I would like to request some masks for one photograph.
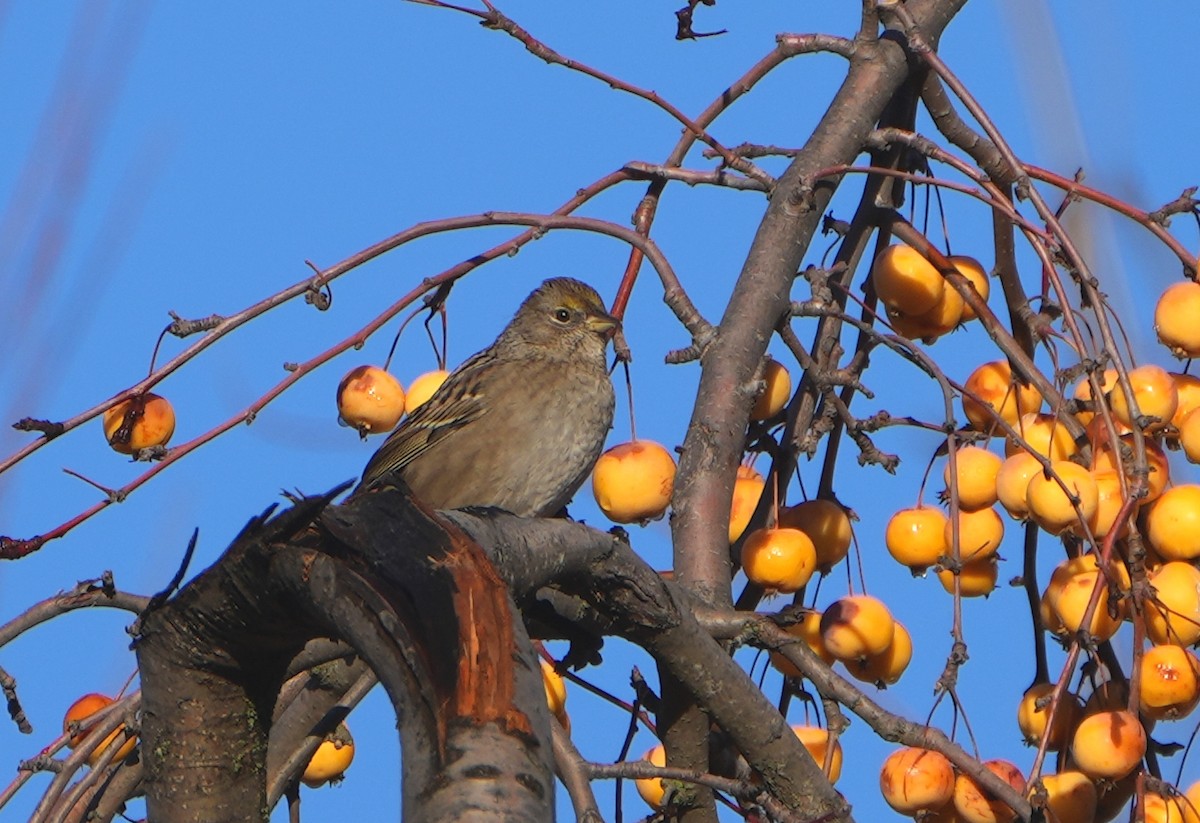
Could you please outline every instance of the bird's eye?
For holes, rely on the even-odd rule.
[[[569,310],[565,308],[560,308],[555,311],[554,316],[558,322],[565,323],[571,319],[571,314]]]

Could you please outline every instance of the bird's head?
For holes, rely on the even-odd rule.
[[[555,278],[544,281],[523,303],[500,339],[544,348],[550,352],[570,353],[582,348],[603,353],[605,345],[621,322],[608,313],[599,294],[589,285],[571,278]]]

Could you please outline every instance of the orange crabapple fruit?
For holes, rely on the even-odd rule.
[[[1057,535],[1080,522],[1090,522],[1097,512],[1099,500],[1099,490],[1091,473],[1081,465],[1065,460],[1051,462],[1049,477],[1044,471],[1033,474],[1027,489],[1027,501],[1030,518],[1041,528],[1051,534]]]
[[[898,334],[911,339],[921,339],[930,344],[938,338],[952,331],[960,324],[965,303],[961,295],[953,287],[946,286],[941,296],[932,308],[918,315],[909,315],[889,307],[886,312],[889,321]]]
[[[953,767],[945,756],[936,751],[918,748],[902,748],[891,753],[884,762],[880,774],[880,789],[884,799],[892,809],[899,813],[911,816],[924,812],[931,812],[941,808],[951,801],[954,792],[955,774]]]
[[[548,708],[553,715],[559,715],[564,711],[567,698],[567,692],[565,680],[558,672],[553,663],[543,659],[539,661]]]
[[[891,645],[895,632],[895,621],[887,607],[877,598],[863,594],[844,597],[834,602],[823,612],[820,624],[822,640],[829,653],[842,662],[880,654]]]
[[[1144,728],[1136,715],[1126,710],[1095,712],[1084,717],[1076,728],[1072,738],[1071,755],[1078,769],[1094,779],[1116,780],[1128,774],[1140,763],[1146,752],[1147,739]]]
[[[1073,398],[1092,407],[1093,395],[1090,379],[1086,376],[1077,384],[1073,392]],[[1102,391],[1106,394],[1116,383],[1118,375],[1116,369],[1109,368],[1099,375],[1099,379]],[[1093,408],[1081,409],[1074,416],[1085,426],[1098,416]]]
[[[998,513],[992,507],[973,511],[960,511],[958,517],[959,559],[964,562],[986,558],[996,553],[1003,539],[1004,533],[1004,524]],[[948,519],[944,528],[944,532],[948,555],[953,555],[954,541],[954,521]]]
[[[858,659],[844,661],[847,672],[858,681],[884,686],[896,684],[912,660],[913,646],[911,635],[900,622],[896,621],[892,643],[881,653]]]
[[[1142,823],[1185,823],[1188,819],[1185,807],[1186,799],[1180,796],[1167,796],[1158,792],[1147,791],[1143,794],[1141,809]]]
[[[954,265],[955,269],[969,281],[984,303],[988,301],[990,293],[990,283],[988,275],[979,261],[971,257],[963,255],[953,255],[948,258],[949,262]],[[965,300],[961,318],[963,322],[977,319],[977,315],[972,307]]]
[[[778,526],[797,529],[807,534],[816,549],[818,571],[826,573],[846,556],[852,541],[852,529],[850,519],[845,509],[835,501],[826,499],[814,499],[781,509],[778,518]]]
[[[1161,424],[1171,421],[1178,404],[1178,393],[1173,379],[1167,371],[1158,366],[1148,364],[1131,370],[1128,374],[1129,383],[1140,414],[1144,417],[1156,418]],[[1121,423],[1131,427],[1135,425],[1132,409],[1128,405],[1123,388],[1118,384],[1109,391],[1109,399],[1113,414]]]
[[[341,380],[337,389],[337,405],[340,419],[363,434],[384,432],[392,430],[405,412],[405,393],[400,383],[388,371],[372,365],[363,365],[350,370]]]
[[[1065,580],[1056,596],[1050,594],[1050,602],[1065,631],[1074,634],[1084,628],[1083,623],[1094,589],[1098,583],[1102,587],[1086,631],[1099,642],[1110,639],[1120,627],[1122,620],[1111,615],[1108,608],[1109,590],[1099,570],[1074,574]]]
[[[787,368],[774,359],[767,358],[763,367],[763,378],[765,386],[761,394],[756,398],[750,413],[750,420],[761,421],[772,419],[783,410],[790,398],[792,385],[790,375]]]
[[[959,592],[962,597],[985,597],[995,590],[998,578],[998,562],[994,555],[962,563],[957,576],[949,569],[943,567],[937,571],[937,579],[948,594],[954,594],[954,582],[956,576],[959,582]]]
[[[877,296],[887,307],[907,315],[919,315],[935,307],[947,288],[943,277],[929,261],[910,246],[899,244],[888,246],[877,255],[872,266],[871,278]]]
[[[1167,490],[1149,507],[1145,517],[1148,542],[1163,560],[1193,560],[1200,556],[1200,484],[1182,484]]]
[[[1178,441],[1188,461],[1192,463],[1200,463],[1200,412],[1193,408],[1178,425]]]
[[[1089,521],[1089,526],[1096,539],[1103,539],[1116,525],[1116,519],[1120,512],[1124,502],[1120,475],[1113,470],[1093,471],[1091,475],[1097,490],[1097,503],[1096,510]],[[1128,524],[1127,520],[1118,527],[1118,537],[1125,537],[1128,532]]]
[[[411,414],[415,409],[426,402],[446,380],[449,375],[448,371],[444,369],[438,369],[421,374],[412,381],[406,394],[405,403],[406,412]]]
[[[1184,823],[1200,823],[1200,781],[1196,781],[1183,792],[1183,805],[1185,812]]]
[[[965,510],[975,510],[991,507],[997,500],[997,477],[1003,462],[999,456],[984,448],[976,446],[966,446],[956,449],[955,459],[957,487],[960,507]],[[951,468],[948,460],[942,476],[947,487],[945,499],[949,500],[949,491],[951,484]]]
[[[1164,291],[1157,302],[1154,314],[1154,328],[1159,340],[1177,357],[1182,359],[1200,357],[1200,325],[1196,322],[1200,314],[1200,284],[1187,280],[1170,286]]]
[[[1137,672],[1139,688],[1139,704],[1142,715],[1152,719],[1177,720],[1190,714],[1200,700],[1200,662],[1192,652],[1180,646],[1167,644],[1152,646],[1143,652]]]
[[[1094,823],[1097,805],[1097,789],[1091,779],[1078,770],[1067,770],[1054,774],[1042,776],[1041,782],[1046,794],[1047,823]]]
[[[1027,452],[1018,452],[1004,460],[996,478],[997,499],[1013,519],[1025,520],[1029,515],[1027,495],[1029,483],[1034,475],[1043,471],[1043,466],[1038,458]]]
[[[1200,378],[1190,374],[1176,373],[1169,373],[1175,385],[1178,400],[1176,410],[1171,420],[1173,426],[1180,427],[1183,419],[1193,410],[1200,407]]]
[[[1132,433],[1119,436],[1120,448],[1116,453],[1108,442],[1099,442],[1094,450],[1092,466],[1094,471],[1102,471],[1106,470],[1123,471],[1126,477],[1132,480],[1132,457],[1134,453],[1135,443]],[[1170,471],[1167,457],[1162,448],[1150,439],[1144,439],[1143,443],[1148,467],[1147,486],[1147,495],[1139,502],[1146,504],[1155,501],[1164,491],[1170,478]],[[1123,467],[1121,454],[1127,447],[1129,457]]]
[[[112,449],[123,454],[133,454],[142,449],[166,445],[174,433],[176,420],[172,405],[165,398],[153,393],[147,393],[126,399],[104,412],[102,422],[106,439]]]
[[[953,797],[954,807],[962,819],[968,823],[1006,823],[1017,820],[1017,813],[1001,800],[995,799],[991,793],[980,786],[975,780],[965,773],[960,773],[956,779]],[[1019,768],[1010,762],[996,759],[983,762],[983,766],[988,770],[1006,782],[1018,792],[1023,792],[1025,788],[1025,780]]]
[[[962,400],[964,412],[974,429],[985,432],[993,429],[996,415],[1014,427],[1022,415],[1035,412],[1041,407],[1042,397],[1035,387],[1020,384],[1014,380],[1010,365],[1006,359],[983,363],[971,373],[964,384],[964,392]]]
[[[1155,590],[1154,599],[1146,602],[1143,611],[1147,638],[1155,644],[1171,643],[1183,646],[1190,646],[1200,641],[1200,571],[1190,563],[1179,561],[1168,561],[1147,573],[1147,581]]]
[[[670,452],[660,444],[647,440],[634,440],[611,447],[604,452],[596,462],[592,475],[592,489],[595,500],[608,519],[616,523],[629,524],[660,518],[669,506],[674,482],[676,467]]]
[[[741,555],[741,564],[748,579],[768,592],[786,594],[792,593],[806,585],[817,567],[816,550],[810,538],[801,530],[786,528],[761,528],[748,535],[742,546]]]
[[[95,725],[85,722],[94,714],[115,702],[111,697],[97,693],[89,693],[76,700],[68,709],[64,716],[62,728],[64,732],[70,731],[73,724],[77,724],[77,729],[68,742],[68,746],[73,749],[82,744]],[[124,737],[125,727],[122,723],[106,737],[101,744],[96,747],[88,757],[89,765],[94,766],[109,748],[119,739]],[[124,740],[110,762],[117,763],[125,759],[135,748],[137,741],[136,734]]]
[[[892,557],[915,572],[919,572],[937,563],[942,556],[949,554],[949,547],[945,538],[946,516],[940,509],[926,506],[918,506],[896,512],[888,522],[885,532],[885,546]]]
[[[818,766],[824,772],[830,783],[836,783],[841,774],[843,759],[842,747],[837,740],[833,740],[832,751],[829,747],[830,736],[827,730],[819,727],[806,725],[791,725],[792,730]]]
[[[821,612],[813,610],[806,610],[797,622],[783,627],[786,632],[800,639],[819,657],[826,663],[831,665],[835,660],[825,647],[821,638],[820,627]],[[799,678],[804,675],[801,671],[779,652],[771,651],[769,657],[771,664],[786,677]]]
[[[661,778],[637,778],[634,785],[642,799],[652,808],[657,809],[661,808],[666,791],[666,787]],[[647,751],[641,759],[659,767],[666,767],[666,757],[664,745],[659,744]]]
[[[729,540],[731,545],[739,539],[749,523],[765,487],[765,481],[761,474],[749,465],[739,465],[733,491],[729,527]]]
[[[1018,433],[1033,452],[1052,461],[1065,460],[1077,451],[1076,445],[1068,429],[1055,415],[1047,413],[1031,413],[1022,415],[1015,427]],[[1024,450],[1024,446],[1012,438],[1007,438],[1005,445],[1006,457]]]
[[[1040,682],[1027,689],[1018,705],[1017,716],[1018,725],[1027,744],[1037,747],[1045,735],[1047,751],[1058,751],[1069,742],[1070,735],[1082,713],[1082,708],[1076,697],[1069,692],[1064,692],[1055,710],[1052,724],[1050,724],[1050,704],[1040,707],[1038,702],[1050,697],[1056,687],[1053,683]]]
[[[355,752],[353,741],[349,739],[348,731],[342,724],[335,733],[336,739],[324,739],[312,756],[301,777],[301,781],[311,788],[316,788],[328,782],[341,780],[353,761]]]

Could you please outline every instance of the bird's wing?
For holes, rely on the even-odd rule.
[[[393,472],[402,472],[405,467],[439,441],[485,413],[483,376],[487,374],[492,355],[486,350],[468,359],[453,372],[431,398],[416,409],[388,438],[375,453],[364,470],[362,485],[367,486]]]

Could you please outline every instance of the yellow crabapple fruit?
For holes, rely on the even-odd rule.
[[[957,271],[969,281],[985,304],[988,300],[990,293],[990,281],[987,273],[976,259],[963,255],[954,255],[947,258]],[[977,319],[977,315],[972,307],[964,301],[964,306],[961,320],[965,322]]]
[[[801,530],[786,528],[762,528],[751,533],[742,544],[741,557],[742,568],[749,580],[770,593],[792,593],[806,585],[816,568],[816,551],[810,538]]]
[[[1167,796],[1160,793],[1147,791],[1143,796],[1141,809],[1142,823],[1187,823],[1187,813],[1184,805],[1186,801],[1182,796]]]
[[[1200,556],[1200,484],[1181,484],[1167,490],[1149,508],[1145,520],[1148,542],[1164,560],[1193,560]]]
[[[1020,436],[1036,455],[1047,458],[1052,461],[1065,460],[1077,451],[1076,445],[1068,429],[1055,415],[1047,413],[1030,413],[1020,417],[1015,427]],[[1008,438],[1005,445],[1006,457],[1026,449],[1013,438]]]
[[[814,499],[781,509],[778,518],[778,526],[797,529],[806,534],[812,540],[817,556],[817,566],[819,571],[826,573],[846,556],[852,541],[852,529],[849,516],[844,508],[835,501],[826,499]]]
[[[806,610],[797,622],[783,627],[786,632],[802,640],[819,657],[827,664],[831,664],[836,660],[825,647],[820,635],[820,625],[821,613],[814,610]],[[787,677],[798,678],[802,677],[803,673],[780,653],[772,651],[769,657],[771,664]]]
[[[1093,535],[1098,539],[1102,539],[1117,525],[1116,521],[1125,500],[1121,486],[1121,477],[1117,472],[1110,470],[1092,472],[1092,477],[1097,489],[1097,503],[1096,510],[1089,523]],[[1118,527],[1118,537],[1124,537],[1128,532],[1128,522],[1126,518]]]
[[[1137,716],[1125,709],[1099,712],[1085,716],[1077,726],[1072,739],[1071,752],[1073,760],[1079,769],[1093,779],[1115,780],[1129,774],[1141,761],[1145,754],[1147,742],[1145,731]]]
[[[445,381],[450,373],[444,369],[438,369],[421,374],[412,381],[406,394],[405,403],[406,412],[411,414],[414,410],[428,400]]]
[[[745,530],[758,504],[765,486],[765,481],[761,474],[749,465],[739,465],[733,492],[729,525],[729,540],[731,544],[735,543]]]
[[[316,788],[327,782],[340,780],[354,759],[354,745],[343,724],[335,734],[335,739],[324,739],[314,753],[301,776],[301,781],[311,788]]]
[[[565,680],[558,672],[552,663],[543,659],[539,661],[548,707],[553,715],[558,715],[564,711],[567,698],[567,693]]]
[[[81,745],[96,724],[86,722],[94,714],[115,702],[113,698],[97,693],[89,693],[76,700],[68,709],[64,717],[62,726],[64,733],[70,731],[73,723],[77,725],[77,730],[69,739],[68,746],[73,749]],[[89,765],[95,766],[106,751],[120,739],[125,738],[110,762],[118,763],[125,759],[135,748],[137,741],[136,735],[125,736],[125,725],[121,724],[115,729],[94,749],[87,759]]]
[[[949,569],[943,568],[937,571],[938,580],[947,593],[953,594],[955,577],[959,580],[959,592],[962,597],[986,597],[995,589],[998,577],[998,563],[996,555],[969,561],[962,564],[958,576]]]
[[[911,661],[913,650],[912,637],[900,622],[895,621],[893,640],[887,649],[880,653],[862,658],[844,661],[848,673],[857,680],[878,685],[891,685],[897,682]]]
[[[1099,501],[1099,491],[1091,472],[1082,466],[1065,459],[1051,462],[1049,477],[1044,471],[1034,474],[1027,489],[1027,501],[1030,517],[1040,528],[1056,536],[1078,522],[1089,522],[1095,516]]]
[[[1179,428],[1183,419],[1193,410],[1200,407],[1200,379],[1193,374],[1169,373],[1175,385],[1178,400],[1175,413],[1172,417],[1171,424]]]
[[[888,307],[907,315],[919,315],[933,308],[947,288],[943,276],[918,252],[908,245],[891,245],[880,252],[873,263],[871,276],[877,297]]]
[[[960,511],[958,517],[959,559],[964,562],[986,558],[996,553],[1002,541],[1004,533],[1004,522],[992,507],[973,511]],[[948,547],[947,553],[952,555],[954,545],[953,520],[948,520],[944,528],[945,539]]]
[[[767,358],[763,368],[763,378],[765,386],[761,394],[756,398],[750,413],[750,420],[760,421],[772,419],[785,407],[791,395],[791,380],[787,368],[773,359]]]
[[[1037,746],[1045,735],[1047,740],[1046,747],[1048,751],[1058,751],[1069,742],[1070,735],[1081,714],[1081,707],[1077,699],[1069,692],[1064,692],[1054,712],[1053,724],[1049,726],[1051,705],[1039,706],[1039,702],[1048,698],[1054,692],[1055,684],[1044,682],[1034,685],[1027,689],[1018,706],[1018,725],[1027,744]]]
[[[1086,376],[1076,386],[1073,393],[1074,399],[1090,405],[1093,400],[1093,393],[1090,379]],[[1116,369],[1106,369],[1098,378],[1104,395],[1116,384],[1118,374]],[[1082,409],[1074,415],[1086,427],[1093,419],[1098,417],[1094,409]]]
[[[1003,460],[993,452],[977,446],[965,446],[957,449],[955,456],[957,487],[960,507],[965,510],[975,510],[991,507],[997,500],[997,479]],[[951,485],[951,473],[949,460],[942,475],[947,487],[946,499],[949,499],[949,489]]]
[[[884,762],[880,776],[880,790],[887,804],[900,814],[914,816],[922,812],[929,812],[942,808],[953,798],[955,775],[954,768],[945,756],[936,751],[918,748],[902,748],[891,753]]]
[[[824,611],[820,623],[821,635],[826,648],[837,660],[845,661],[868,657],[884,652],[892,642],[895,632],[895,622],[889,610],[880,600],[869,595],[851,595],[835,601]]]
[[[166,445],[174,432],[176,421],[172,405],[165,398],[153,393],[147,393],[126,399],[104,412],[102,422],[106,439],[113,450],[123,454],[132,454],[142,449]]]
[[[919,506],[897,511],[888,522],[885,532],[885,545],[888,551],[897,561],[915,571],[921,571],[937,563],[939,558],[949,553],[949,547],[945,538],[946,516],[940,509],[924,506]]]
[[[597,504],[609,520],[624,524],[647,521],[660,518],[669,506],[674,482],[676,467],[670,452],[660,444],[647,440],[635,440],[614,446],[603,453],[597,461],[592,474],[592,490]]]
[[[1043,467],[1038,458],[1026,452],[1019,452],[1005,459],[997,475],[996,485],[998,500],[1012,518],[1020,520],[1026,519],[1029,513],[1027,495],[1029,483],[1034,475],[1043,471]]]
[[[352,369],[340,381],[337,391],[337,405],[340,419],[364,434],[390,431],[405,413],[405,394],[401,385],[390,373],[376,366],[364,365]]]
[[[818,727],[805,725],[792,725],[792,730],[813,759],[822,770],[831,783],[836,783],[841,773],[843,758],[842,748],[838,740],[833,741],[832,751],[829,747],[830,736],[827,730]]]
[[[1132,433],[1120,436],[1120,449],[1115,452],[1108,442],[1099,442],[1094,450],[1092,467],[1094,471],[1110,470],[1123,472],[1128,479],[1133,480],[1132,469],[1135,443]],[[1146,496],[1141,500],[1142,504],[1153,502],[1163,493],[1170,478],[1170,471],[1167,458],[1161,447],[1149,439],[1144,439],[1143,443],[1148,469],[1147,483],[1148,487]],[[1127,447],[1129,456],[1123,463],[1122,454]]]
[[[1178,433],[1179,443],[1188,461],[1192,463],[1200,463],[1200,412],[1193,408],[1183,419],[1179,424]]]
[[[1200,662],[1192,652],[1179,645],[1155,645],[1144,651],[1137,671],[1140,709],[1143,716],[1153,719],[1177,720],[1190,714],[1200,700]]]
[[[889,321],[898,334],[911,339],[920,339],[932,344],[938,337],[953,331],[961,322],[964,306],[964,301],[961,295],[951,287],[947,286],[934,306],[927,311],[917,315],[907,315],[888,306],[886,313]]]
[[[1007,360],[999,360],[981,364],[968,377],[964,384],[963,409],[973,428],[980,432],[992,430],[997,415],[1010,425],[1015,426],[1022,415],[1036,412],[1041,405],[1042,398],[1036,388],[1019,384],[1013,377],[1010,365]]]
[[[1017,813],[1001,800],[997,799],[988,791],[982,788],[975,780],[965,773],[960,773],[956,779],[953,798],[954,807],[963,820],[969,823],[1008,823],[1017,819]],[[1025,780],[1020,770],[1013,764],[1004,760],[990,760],[983,763],[986,769],[1002,779],[1019,792],[1024,792]]]
[[[635,786],[642,799],[652,808],[657,809],[661,808],[666,791],[666,788],[661,778],[640,778],[635,780]],[[665,767],[666,763],[665,748],[660,744],[647,751],[641,759],[659,767]]]
[[[1146,601],[1143,612],[1147,637],[1155,644],[1173,643],[1183,646],[1191,646],[1200,640],[1200,571],[1190,563],[1179,561],[1168,561],[1148,573],[1147,579],[1155,592],[1153,600]]]
[[[1050,775],[1043,775],[1041,782],[1046,794],[1047,820],[1051,823],[1092,823],[1095,819],[1097,804],[1097,789],[1091,779],[1078,770],[1068,770]]]
[[[1156,305],[1154,316],[1154,327],[1159,340],[1178,358],[1200,358],[1200,325],[1196,322],[1200,314],[1200,285],[1189,280],[1169,286],[1161,295]]]
[[[1178,393],[1171,375],[1159,366],[1147,364],[1132,370],[1128,373],[1129,383],[1140,414],[1145,417],[1155,418],[1160,422],[1165,423],[1171,421],[1178,404]],[[1118,384],[1109,391],[1109,399],[1113,414],[1118,420],[1127,426],[1134,427],[1133,410],[1128,405],[1123,388]]]

